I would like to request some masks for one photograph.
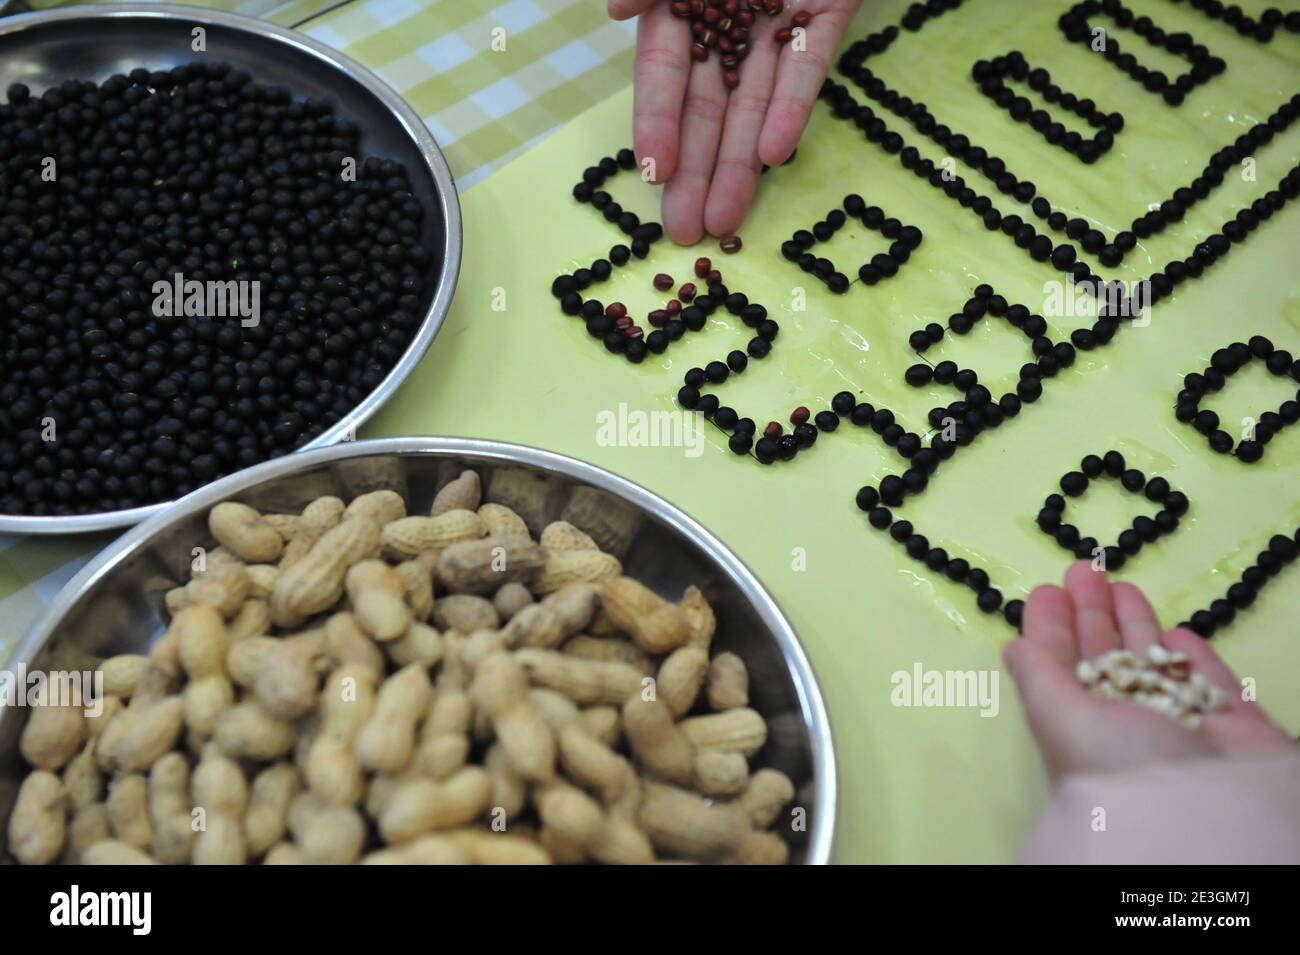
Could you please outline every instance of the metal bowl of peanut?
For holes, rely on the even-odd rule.
[[[348,443],[270,461],[203,487],[124,535],[67,584],[0,673],[0,860],[43,863],[825,863],[831,858],[836,804],[836,770],[828,718],[814,674],[787,620],[747,567],[691,518],[641,487],[591,465],[540,450],[483,440],[429,437]]]

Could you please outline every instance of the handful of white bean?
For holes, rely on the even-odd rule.
[[[1127,700],[1161,713],[1191,728],[1199,726],[1201,715],[1222,708],[1227,702],[1227,692],[1210,682],[1202,673],[1193,671],[1185,654],[1153,644],[1145,660],[1129,650],[1113,650],[1091,659],[1081,660],[1076,667],[1076,677],[1095,694],[1111,700]]]

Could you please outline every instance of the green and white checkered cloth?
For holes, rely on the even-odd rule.
[[[399,92],[423,118],[445,154],[461,189],[469,188],[601,100],[622,89],[631,79],[634,33],[630,25],[610,22],[601,3],[588,0],[210,0],[191,4],[250,15],[300,30],[365,64]],[[0,534],[0,661],[6,659],[12,647],[69,578],[114,535],[104,534],[57,538],[21,538]],[[60,0],[25,0],[7,12],[63,6]]]

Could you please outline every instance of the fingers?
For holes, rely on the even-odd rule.
[[[1062,588],[1051,585],[1037,587],[1030,595],[1024,611],[1023,636],[1004,646],[1003,659],[1017,684],[1028,721],[1050,773],[1055,777],[1069,761],[1068,756],[1071,721],[1077,718],[1077,705],[1089,703],[1088,694],[1075,677],[1076,650],[1074,632],[1074,609],[1070,595]]]
[[[1068,592],[1054,585],[1044,585],[1036,588],[1030,595],[1025,606],[1021,640],[1031,642],[1039,646],[1053,659],[1072,673],[1079,657],[1074,631],[1074,608]]]
[[[1090,658],[1120,647],[1120,643],[1115,621],[1111,587],[1104,572],[1094,571],[1088,561],[1078,561],[1069,568],[1065,580],[1075,609],[1075,629],[1080,656]]]
[[[839,4],[815,14],[804,33],[805,48],[798,49],[799,44],[793,41],[781,47],[775,85],[770,107],[759,138],[758,151],[761,162],[773,167],[785,162],[793,152],[803,132],[829,69],[831,60],[856,9],[856,4]]]
[[[1043,642],[1023,638],[1009,642],[1004,649],[1004,660],[1016,682],[1029,726],[1038,744],[1049,774],[1056,779],[1069,769],[1075,760],[1072,742],[1072,730],[1079,724],[1081,708],[1093,703],[1088,692],[1075,678],[1072,667],[1065,667]]]
[[[1160,643],[1162,631],[1155,613],[1149,602],[1137,587],[1127,582],[1119,582],[1112,585],[1111,590],[1115,617],[1124,647],[1145,660],[1150,647]]]
[[[766,18],[755,25],[751,40],[751,52],[742,65],[740,85],[730,94],[723,134],[705,211],[705,226],[708,232],[721,237],[738,231],[746,216],[760,177],[762,165],[758,156],[758,143],[775,83],[779,47],[771,39],[775,31],[774,20]]]
[[[677,166],[663,192],[663,224],[670,238],[678,244],[689,245],[699,241],[704,233],[704,210],[722,131],[727,98],[720,69],[699,69],[691,71],[682,112],[680,135],[681,143]]]
[[[616,20],[626,20],[643,13],[655,5],[656,0],[608,0],[608,12],[610,17]]]
[[[673,17],[667,4],[659,4],[648,10],[638,23],[636,60],[634,70],[634,146],[639,161],[653,160],[653,182],[665,182],[673,176],[678,162],[683,103],[689,78],[693,72],[689,55],[690,37],[686,21]],[[623,0],[621,6],[652,6],[639,0]],[[620,0],[610,0],[611,16]]]

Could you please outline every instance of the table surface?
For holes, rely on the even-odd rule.
[[[683,369],[721,357],[752,334],[715,315],[707,332],[636,368],[605,354],[544,292],[553,277],[603,256],[618,234],[568,195],[583,167],[629,143],[631,33],[604,20],[600,3],[378,3],[254,5],[253,12],[303,29],[377,69],[430,123],[463,186],[466,257],[453,313],[424,363],[360,435],[443,434],[490,437],[542,446],[605,466],[660,493],[705,524],[755,570],[790,616],[818,672],[832,718],[841,779],[836,858],[841,861],[1009,861],[1046,797],[1046,782],[998,654],[1011,632],[998,617],[978,613],[966,589],[933,577],[865,523],[852,504],[855,488],[897,471],[897,461],[869,430],[822,436],[813,451],[770,470],[728,453],[723,435],[708,429],[699,450],[640,446],[625,433],[611,442],[601,426],[606,417],[672,410]],[[1053,397],[969,449],[907,515],[951,552],[988,568],[1009,599],[1060,575],[1069,558],[1032,525],[1038,502],[1084,454],[1118,447],[1136,465],[1186,490],[1195,504],[1177,535],[1147,546],[1124,574],[1150,592],[1170,623],[1219,595],[1274,531],[1300,524],[1292,467],[1279,451],[1250,469],[1207,452],[1169,413],[1180,375],[1205,367],[1212,350],[1260,331],[1300,354],[1300,299],[1292,276],[1299,221],[1290,207],[1249,245],[1173,296],[1147,330],[1122,331],[1124,346],[1090,353],[1048,386]],[[736,257],[662,246],[593,294],[650,308],[649,274],[685,275],[700,252],[718,257],[730,285],[765,303],[783,329],[771,358],[751,374],[733,376],[719,396],[762,423],[802,403],[819,410],[842,388],[923,425],[926,408],[952,397],[903,385],[900,370],[915,361],[906,333],[952,313],[980,280],[1043,311],[1045,268],[913,176],[819,106],[796,162],[768,174]],[[1199,92],[1196,110],[1168,111],[1137,101],[1126,76],[1062,54],[1050,64],[1062,85],[1124,108],[1130,124],[1108,164],[1064,170],[1052,148],[972,96],[969,60],[1058,43],[1053,10],[980,2],[980,31],[956,14],[926,28],[934,58],[904,40],[880,61],[882,75],[980,139],[999,144],[1062,207],[1112,230],[1132,217],[1138,198],[1158,200],[1192,179],[1209,153],[1278,103],[1277,70],[1241,65],[1289,56],[1291,36],[1262,53],[1187,7],[1142,0],[1165,23],[1191,30],[1230,61],[1230,77]],[[793,228],[809,228],[848,192],[858,192],[927,234],[916,260],[888,283],[836,297],[801,276],[776,251]],[[1293,734],[1300,725],[1300,660],[1289,649],[1298,579],[1294,569],[1215,642],[1238,672],[1258,680],[1259,699]],[[1106,276],[1136,280],[1189,249],[1300,160],[1300,131],[1293,129],[1259,155],[1259,184],[1235,182]],[[21,629],[103,538],[12,542],[0,554],[0,618]],[[918,669],[1001,678],[994,719],[967,707],[899,707],[893,681]],[[926,360],[950,357],[981,370],[1026,360],[986,321],[963,341],[947,341]],[[1080,525],[1109,540],[1134,515],[1098,493],[1078,502]],[[629,173],[610,187],[623,207],[656,219],[656,193]],[[905,3],[865,4],[853,37],[896,21]],[[827,252],[847,271],[854,242],[882,243],[847,230]],[[490,51],[491,26],[512,23],[505,52]],[[1251,378],[1243,413],[1275,393]],[[993,192],[1004,213],[1016,203]],[[1232,327],[1203,319],[1231,315]]]

